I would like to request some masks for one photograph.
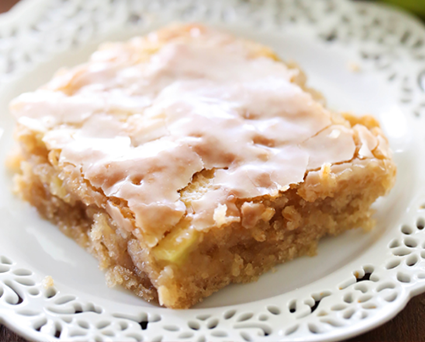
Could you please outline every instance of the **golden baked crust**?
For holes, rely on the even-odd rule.
[[[90,178],[88,166],[74,162],[75,157],[64,158],[67,141],[62,148],[54,144],[61,139],[50,135],[56,130],[82,130],[85,121],[60,123],[40,128],[38,124],[46,122],[31,113],[20,114],[29,100],[15,101],[12,107],[18,118],[16,137],[21,149],[8,164],[16,170],[15,191],[37,208],[42,215],[57,224],[63,232],[74,239],[98,259],[101,268],[105,269],[108,285],[121,284],[146,300],[159,300],[160,304],[172,308],[188,308],[228,284],[252,281],[277,264],[305,254],[314,255],[319,239],[326,235],[335,235],[352,228],[362,227],[369,230],[373,226],[371,205],[378,197],[386,194],[393,186],[396,170],[384,136],[376,120],[371,117],[360,118],[328,112],[319,102],[324,102],[319,93],[306,87],[306,78],[295,65],[288,65],[282,72],[289,77],[287,82],[310,100],[316,111],[312,114],[325,118],[330,123],[316,130],[312,137],[293,144],[310,152],[300,181],[281,185],[277,190],[271,185],[261,185],[268,190],[257,196],[241,196],[236,187],[230,190],[231,200],[212,202],[209,214],[204,214],[196,225],[197,205],[208,195],[217,192],[219,181],[227,167],[202,167],[190,177],[190,181],[178,190],[178,200],[185,209],[182,214],[179,208],[172,211],[145,211],[142,225],[135,212],[134,197],[119,196],[103,185],[120,176],[109,169]],[[253,42],[234,39],[198,25],[182,25],[163,29],[144,38],[137,38],[128,43],[105,45],[100,51],[115,63],[121,56],[137,66],[149,63],[169,44],[198,44],[205,34],[214,47],[216,36],[221,45],[243,52],[246,59],[284,65],[270,49]],[[80,94],[83,84],[92,84],[85,78],[94,64],[90,63],[69,71],[63,71],[44,88],[46,92],[64,95],[63,106],[72,106],[67,101]],[[350,139],[341,142],[341,151],[333,151],[346,158],[322,163],[329,147],[327,138],[337,139],[345,136]],[[136,115],[124,109],[108,109],[113,112],[119,122],[131,123],[135,127],[146,123],[146,119],[135,120]],[[254,143],[270,149],[278,148],[278,141],[266,134],[255,136]],[[155,172],[151,170],[142,175],[128,174],[126,180],[137,186],[149,175]],[[180,214],[173,224],[159,228],[158,218]],[[64,114],[55,107],[48,108],[58,117]],[[171,175],[186,172],[176,168]],[[133,146],[137,140],[140,136],[131,136]],[[236,163],[232,160],[228,163],[230,168]],[[147,221],[150,212],[155,217]]]

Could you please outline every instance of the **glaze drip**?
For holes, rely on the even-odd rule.
[[[265,56],[253,56],[249,47],[225,34],[201,28],[195,33],[155,48],[155,52],[147,56],[141,52],[153,47],[158,39],[155,35],[134,39],[126,44],[109,44],[94,54],[88,63],[61,73],[42,89],[22,95],[13,101],[11,109],[21,125],[44,133],[43,141],[51,149],[61,150],[59,163],[73,165],[82,169],[85,177],[92,185],[103,190],[105,195],[126,199],[147,245],[153,246],[174,226],[185,217],[194,229],[202,230],[214,226],[217,208],[230,218],[226,222],[240,221],[240,214],[235,204],[237,199],[251,199],[263,195],[275,196],[293,184],[302,182],[307,171],[319,168],[326,163],[337,163],[351,160],[356,150],[352,129],[333,123],[329,112],[293,81],[299,72]],[[187,208],[180,198],[179,191],[190,183],[194,175],[205,169],[215,169],[213,189],[196,200]],[[374,137],[360,129],[361,139],[367,147],[361,151],[366,158],[377,143]]]

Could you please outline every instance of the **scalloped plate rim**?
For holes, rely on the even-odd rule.
[[[370,330],[390,320],[403,309],[411,298],[425,291],[425,283],[417,283],[409,289],[403,288],[403,292],[401,296],[396,299],[398,304],[395,309],[387,312],[385,316],[380,317],[376,316],[371,319],[365,320],[361,328],[357,326],[352,326],[344,327],[344,332],[342,333],[335,329],[335,336],[331,336],[331,339],[339,339],[352,337]],[[0,28],[3,23],[8,21],[11,22],[17,20],[25,14],[25,12],[37,4],[47,3],[47,0],[21,0],[21,2],[8,13],[0,15]],[[28,329],[14,324],[15,319],[6,317],[0,319],[0,320],[5,326],[29,339],[36,339],[43,342],[43,335],[37,333],[32,329]],[[425,27],[418,19],[403,11],[403,15],[407,19],[414,21],[423,29],[425,29]],[[387,10],[396,11],[393,5],[372,4],[372,6],[387,8]],[[199,311],[212,310],[200,308],[195,310]],[[317,340],[321,340],[319,334]]]

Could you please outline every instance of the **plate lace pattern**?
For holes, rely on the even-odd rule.
[[[398,312],[409,297],[425,288],[425,195],[412,205],[417,213],[407,216],[393,238],[381,252],[382,258],[358,266],[334,283],[332,287],[316,288],[313,292],[302,288],[270,299],[260,301],[254,313],[246,303],[222,308],[188,310],[177,313],[157,307],[118,312],[110,303],[94,303],[81,296],[61,292],[60,287],[43,287],[43,276],[21,266],[0,251],[0,315],[11,325],[29,326],[29,335],[38,340],[95,341],[212,341],[231,340],[256,341],[337,339],[342,328],[354,332],[361,325],[372,325],[384,313]],[[176,0],[74,0],[37,0],[39,4],[32,16],[0,27],[0,83],[4,84],[57,53],[84,44],[108,31],[116,24],[145,30],[155,28],[172,20],[208,22],[225,25],[241,18],[252,29],[272,29],[278,32],[289,27],[299,27],[324,44],[338,44],[357,49],[358,59],[368,71],[378,73],[396,88],[401,106],[419,122],[425,115],[425,32],[418,22],[405,20],[402,14],[373,5],[334,0],[234,0],[226,1]],[[409,64],[409,72],[405,68],[405,62]]]

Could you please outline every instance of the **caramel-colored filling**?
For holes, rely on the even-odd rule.
[[[153,247],[175,226],[183,219],[191,218],[187,229],[207,230],[217,225],[217,214],[225,208],[223,221],[227,224],[241,220],[241,214],[235,204],[240,199],[248,200],[260,196],[276,196],[291,185],[302,182],[307,171],[319,168],[324,164],[351,161],[356,151],[355,130],[344,121],[336,121],[329,112],[295,81],[299,75],[299,71],[269,57],[266,48],[263,54],[253,54],[254,49],[248,44],[221,33],[195,26],[186,34],[159,46],[154,45],[161,38],[154,34],[122,44],[110,44],[94,53],[88,63],[57,75],[47,86],[32,93],[23,94],[12,102],[11,109],[19,123],[42,134],[42,140],[50,150],[59,150],[58,163],[62,168],[68,165],[80,168],[85,179],[94,187],[100,189],[105,195],[127,201],[144,244]],[[180,198],[180,190],[189,185],[195,173],[215,169],[214,188],[196,199],[188,207]],[[378,145],[376,138],[366,129],[360,129],[362,145],[360,152],[365,158],[373,158],[372,150]],[[155,52],[147,57],[146,52]]]
[[[15,191],[37,208],[42,215],[55,223],[67,234],[97,257],[101,268],[106,269],[108,285],[121,284],[147,300],[157,300],[166,307],[183,308],[191,306],[229,283],[252,281],[275,265],[304,254],[314,255],[316,245],[321,236],[338,234],[348,229],[373,227],[371,204],[391,189],[396,172],[387,141],[374,118],[337,114],[327,110],[319,93],[306,87],[304,74],[295,67],[287,67],[267,48],[195,25],[185,25],[162,30],[126,43],[107,44],[94,53],[88,63],[60,73],[42,89],[22,95],[12,102],[11,108],[18,121],[16,136],[21,149],[8,163],[16,171]]]

